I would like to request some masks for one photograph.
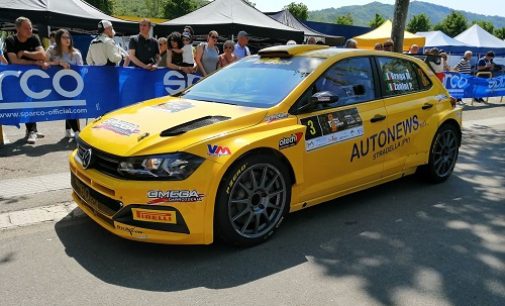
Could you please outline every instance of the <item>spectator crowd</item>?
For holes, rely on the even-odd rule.
[[[199,73],[205,77],[222,68],[244,57],[251,55],[249,47],[249,34],[244,31],[239,31],[237,35],[237,42],[226,40],[222,46],[222,53],[218,47],[219,35],[217,31],[210,31],[206,37],[206,41],[194,45],[195,34],[191,26],[185,26],[182,32],[172,32],[166,37],[154,38],[149,36],[153,25],[149,19],[144,19],[139,22],[139,33],[130,38],[127,51],[118,46],[113,39],[116,34],[111,21],[103,20],[98,23],[98,34],[91,42],[85,58],[88,65],[97,66],[129,66],[152,71],[159,68],[168,68],[186,73]],[[34,35],[31,21],[24,17],[18,17],[15,22],[16,33],[5,40],[5,50],[0,50],[0,64],[38,65],[41,69],[46,69],[51,66],[60,66],[64,69],[70,69],[72,65],[83,66],[83,56],[74,45],[71,33],[65,29],[60,29],[50,34],[51,44],[45,51],[38,37]],[[455,67],[449,67],[447,54],[435,48],[425,52],[425,62],[439,78],[443,79],[444,72],[454,71],[466,74],[472,73],[471,59],[473,55],[471,51],[466,51],[463,57]],[[479,59],[476,68],[476,72],[491,72],[496,68],[493,62],[494,54],[491,50],[483,57]],[[25,123],[26,129],[26,142],[34,145],[38,139],[45,136],[37,130],[37,122]],[[80,129],[78,119],[74,119],[65,121],[65,136],[71,139],[79,134]],[[390,39],[382,43],[377,43],[373,49],[383,51],[394,51],[394,42]],[[360,48],[355,40],[349,39],[344,43],[344,48]],[[305,44],[325,44],[320,40],[309,36]],[[415,55],[419,53],[418,45],[412,45],[406,54]],[[286,45],[296,45],[296,41],[288,41]]]

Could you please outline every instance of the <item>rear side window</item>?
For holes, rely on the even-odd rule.
[[[379,57],[378,60],[382,75],[384,91],[386,96],[394,96],[412,93],[427,89],[431,86],[431,82],[424,73],[421,68],[407,60],[398,58],[388,57]]]
[[[315,83],[315,92],[329,91],[339,97],[338,105],[343,105],[359,103],[369,101],[375,99],[375,91],[374,82],[370,58],[366,57],[357,57],[343,60],[338,62],[326,71]]]

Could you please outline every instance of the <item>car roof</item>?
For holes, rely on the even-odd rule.
[[[332,47],[325,45],[295,45],[293,46],[281,45],[262,49],[257,53],[262,57],[297,57],[299,56],[321,58],[326,59],[334,57],[338,55],[367,56],[375,55],[379,56],[398,57],[415,61],[420,61],[417,58],[399,53],[393,52],[360,49],[342,48]]]

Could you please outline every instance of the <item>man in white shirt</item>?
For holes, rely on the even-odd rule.
[[[116,66],[120,62],[123,57],[121,50],[115,43],[113,39],[115,32],[110,21],[106,20],[101,20],[98,25],[98,30],[99,36],[92,40],[87,54],[86,61],[88,65],[97,66]]]

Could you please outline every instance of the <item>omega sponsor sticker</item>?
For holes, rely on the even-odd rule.
[[[168,202],[199,202],[203,200],[205,194],[201,194],[194,190],[169,190],[165,191],[159,190],[152,190],[147,192],[147,198],[152,199],[146,204],[152,204]]]
[[[356,108],[352,108],[340,111],[327,113],[302,119],[301,120],[301,124],[305,125],[307,128],[305,135],[306,143],[305,141],[306,152],[326,146],[364,135],[364,130],[361,118]]]
[[[175,224],[177,223],[175,211],[167,211],[155,210],[136,208],[132,208],[133,219],[139,221],[171,224]]]
[[[424,123],[419,122],[417,114],[412,116],[385,129],[366,138],[361,139],[360,141],[353,144],[350,161],[352,162],[359,159],[367,156],[370,154],[374,160],[394,151],[402,146],[411,143],[410,135],[417,131],[419,128],[424,126]]]
[[[131,235],[129,236],[140,235],[145,236],[146,237],[141,237],[139,238],[144,238],[148,237],[144,235],[144,232],[135,228],[136,227],[131,226],[127,226],[119,224],[115,224],[115,228],[119,230],[128,232]]]
[[[118,134],[122,135],[129,136],[135,133],[139,133],[140,132],[139,127],[138,125],[125,121],[113,118],[110,118],[93,127],[94,128],[99,128],[106,129]]]
[[[295,146],[299,143],[302,138],[303,134],[302,132],[297,132],[299,133],[294,133],[290,135],[292,136],[282,138],[279,142],[279,150],[282,150],[291,147]]]
[[[168,102],[152,106],[150,107],[157,110],[161,110],[166,112],[173,113],[179,112],[188,109],[192,108],[195,106],[193,104],[187,101],[176,101],[172,102]]]
[[[289,117],[289,114],[287,113],[280,113],[271,115],[265,117],[264,121],[268,123],[272,123],[272,122],[287,118]]]

